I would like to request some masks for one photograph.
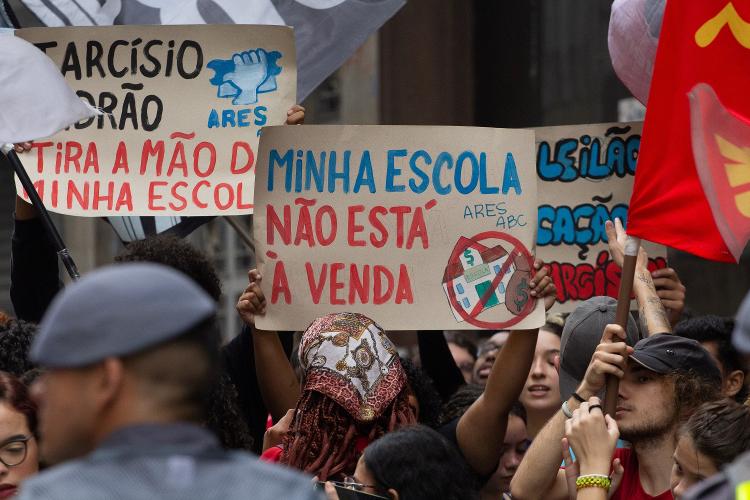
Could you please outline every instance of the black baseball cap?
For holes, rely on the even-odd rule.
[[[675,371],[682,372],[687,372],[691,371],[705,378],[721,381],[721,373],[716,363],[709,353],[700,343],[695,340],[669,334],[657,334],[641,340],[634,347],[634,351],[628,358],[647,369],[660,374],[667,374]]]

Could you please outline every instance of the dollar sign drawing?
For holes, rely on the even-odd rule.
[[[528,284],[526,279],[522,279],[516,288],[516,297],[514,300],[518,312],[521,311],[528,300],[529,297],[527,292],[528,288]]]
[[[467,249],[463,252],[463,256],[464,256],[468,262],[468,266],[473,266],[474,262],[474,257],[472,253],[471,253],[469,249]]]

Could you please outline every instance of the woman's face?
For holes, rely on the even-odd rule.
[[[0,401],[0,499],[5,499],[15,495],[21,482],[38,471],[38,450],[36,440],[31,433],[25,415],[17,411],[6,403]]]
[[[539,333],[532,366],[523,391],[519,399],[529,413],[538,412],[556,411],[560,405],[559,379],[554,360],[560,354],[560,337],[551,332],[541,329]]]
[[[671,476],[671,489],[675,500],[679,500],[691,486],[717,473],[718,469],[710,459],[696,450],[689,435],[685,434],[679,438],[673,457],[674,461]]]

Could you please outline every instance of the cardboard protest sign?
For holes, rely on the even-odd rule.
[[[611,124],[546,127],[535,129],[537,145],[537,168],[539,197],[537,255],[550,266],[552,278],[557,288],[557,302],[553,310],[565,312],[574,310],[578,303],[594,296],[607,295],[617,298],[620,281],[620,268],[610,258],[605,230],[605,222],[618,217],[626,223],[629,199],[632,189],[640,142],[641,123]],[[649,256],[650,270],[666,267],[666,248],[643,241]]]
[[[196,26],[131,26],[72,28],[33,28],[17,30],[15,34],[35,44],[56,63],[69,85],[88,103],[101,109],[105,115],[83,121],[49,138],[38,140],[24,160],[29,174],[49,211],[81,216],[136,215],[225,215],[253,212],[254,173],[260,127],[284,123],[287,111],[295,101],[296,71],[292,29],[278,26]]]
[[[382,126],[297,126],[265,128],[260,144],[258,161],[254,229],[258,267],[264,277],[261,285],[269,303],[267,315],[257,319],[259,329],[305,329],[314,318],[331,312],[350,311],[366,314],[387,329],[473,329],[534,328],[544,322],[544,307],[528,294],[536,225],[536,179],[534,174],[533,131],[453,127]]]

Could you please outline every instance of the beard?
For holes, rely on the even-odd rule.
[[[659,418],[651,418],[629,424],[620,424],[620,438],[634,444],[658,440],[669,434],[675,428],[678,423],[678,412],[675,410],[672,415],[664,415]]]

